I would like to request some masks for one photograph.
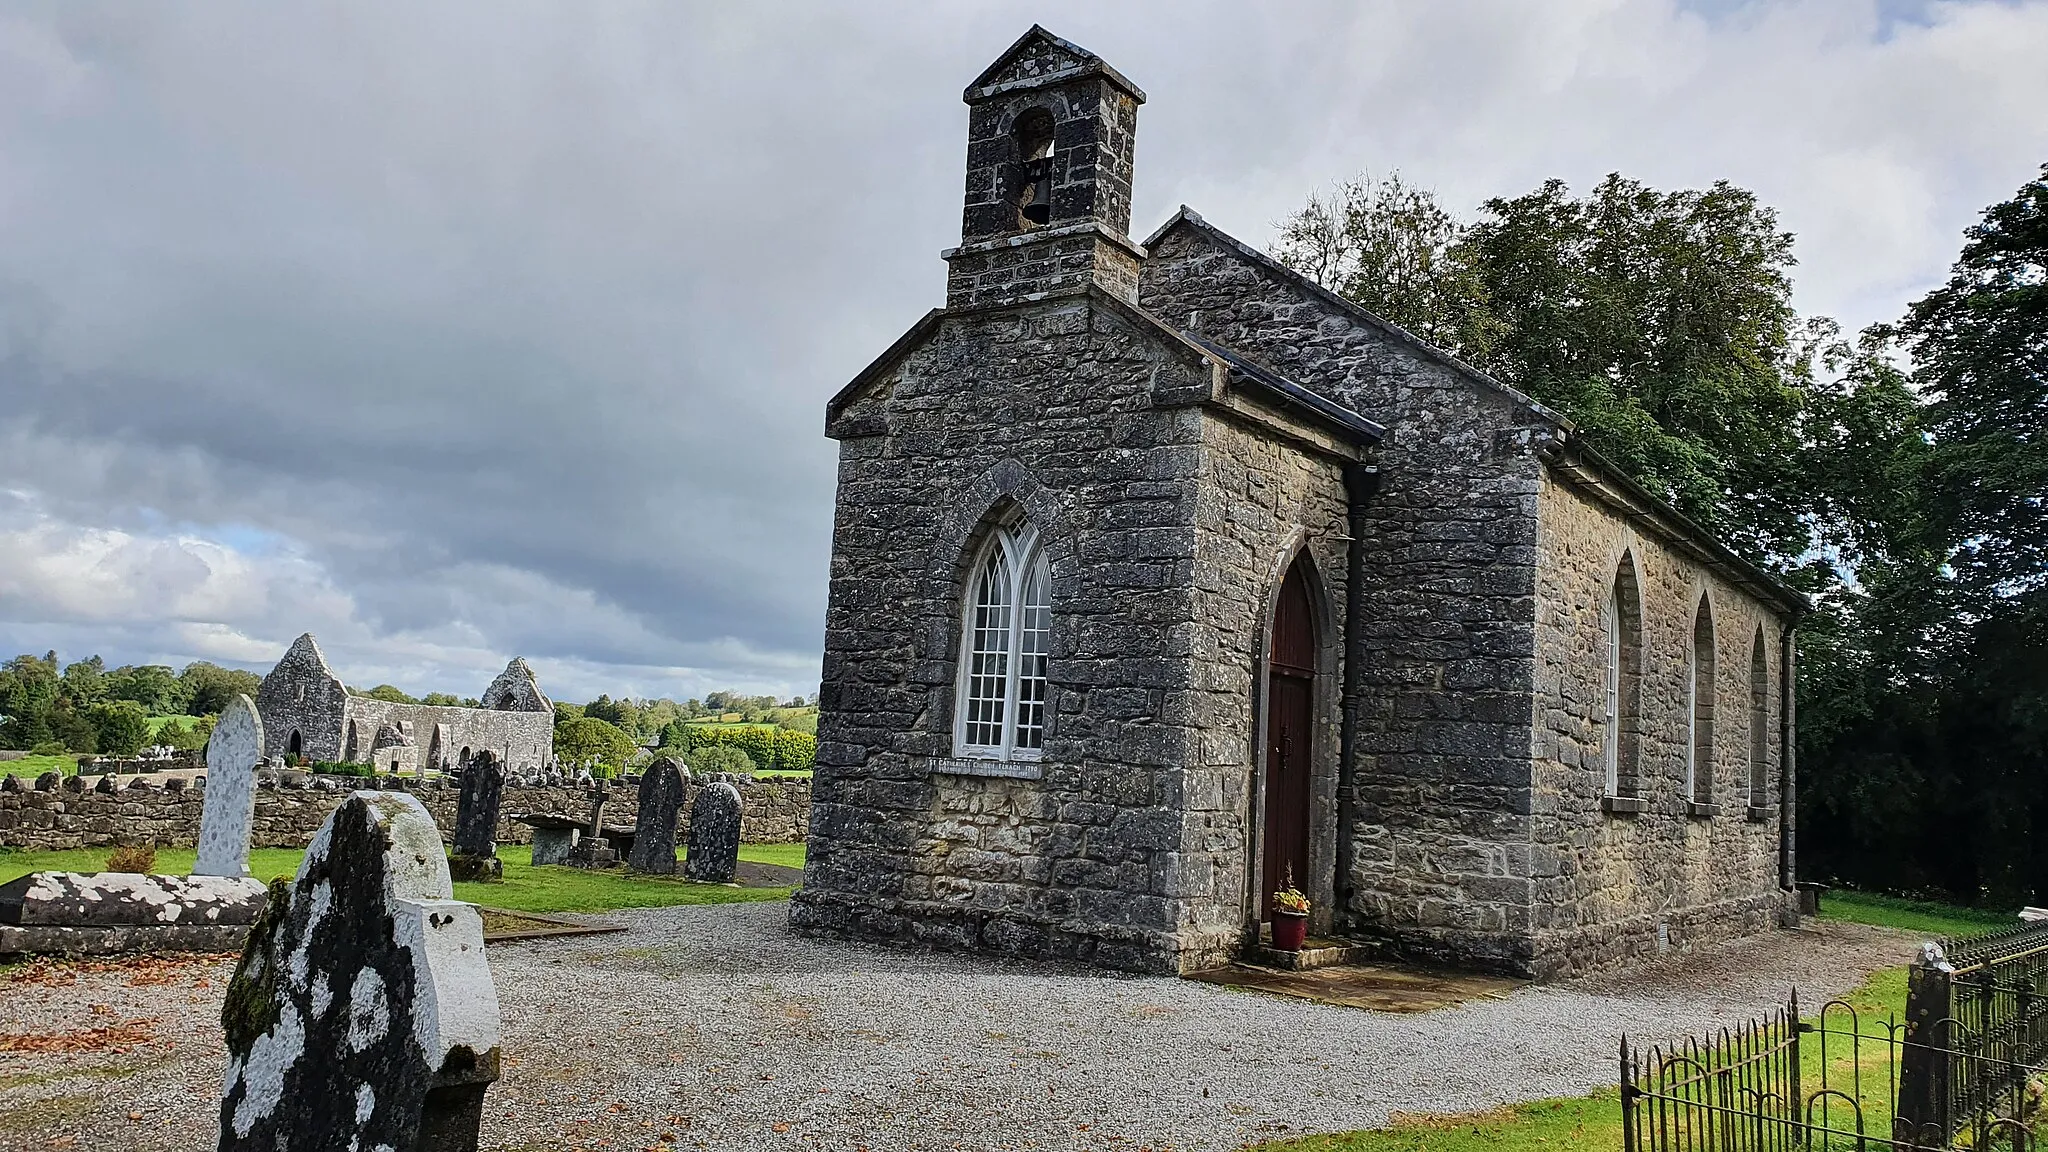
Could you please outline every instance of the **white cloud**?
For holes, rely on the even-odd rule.
[[[30,0],[0,19],[0,491],[0,649],[264,665],[297,632],[312,628],[350,680],[475,694],[511,653],[527,654],[558,695],[815,687],[835,450],[819,433],[823,400],[942,295],[941,249],[956,240],[965,84],[1026,22],[1008,5],[429,7],[392,3],[154,7]],[[1362,169],[1399,169],[1463,210],[1560,175],[1582,190],[1610,170],[1670,188],[1724,178],[1757,191],[1799,236],[1798,303],[1856,326],[1890,317],[1943,276],[1966,226],[2048,160],[2048,4],[1898,0],[1639,0],[1100,4],[1049,0],[1028,16],[1101,53],[1144,88],[1134,229],[1142,235],[1182,201],[1255,243],[1312,188]]]

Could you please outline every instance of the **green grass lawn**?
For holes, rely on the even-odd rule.
[[[1618,1087],[1606,1087],[1586,1096],[1540,1100],[1463,1115],[1431,1115],[1395,1112],[1388,1127],[1367,1131],[1302,1137],[1257,1145],[1253,1152],[1615,1152],[1624,1146]],[[1883,1036],[1883,1021],[1892,1014],[1903,1018],[1906,992],[1906,969],[1886,969],[1843,999],[1857,1009],[1862,1034]],[[1819,1044],[1807,1043],[1801,1047],[1802,1083],[1820,1084],[1821,1058]],[[1853,1062],[1843,1046],[1830,1041],[1829,1082],[1844,1082]],[[1889,1117],[1869,1117],[1866,1130],[1888,1131]],[[1846,1028],[1847,1016],[1831,1011],[1828,1026]],[[1864,1058],[1867,1071],[1872,1058],[1866,1051]]]
[[[60,755],[32,755],[12,760],[0,761],[0,775],[15,775],[32,778],[45,772],[54,770],[66,775],[75,775],[78,770],[78,755],[67,753]]]
[[[2016,926],[2018,910],[2003,912],[1887,896],[1846,889],[1835,889],[1823,894],[1820,915],[1822,919],[1847,921],[1895,928],[1930,936],[1960,936]]]
[[[1480,1113],[1448,1116],[1394,1113],[1389,1127],[1368,1131],[1303,1137],[1255,1146],[1258,1152],[1613,1152],[1622,1147],[1621,1114],[1617,1088],[1609,1087],[1585,1097],[1559,1098],[1507,1106]],[[1834,889],[1823,896],[1821,918],[1895,928],[1931,936],[1966,935],[2017,923],[2013,914]],[[1906,968],[1882,970],[1842,999],[1855,1008],[1862,1034],[1883,1037],[1887,1019],[1903,1019],[1906,999]],[[1853,1063],[1842,1042],[1830,1039],[1829,1082],[1845,1081]],[[1802,1045],[1802,1082],[1820,1084],[1821,1061],[1819,1044]],[[1889,1121],[1880,1104],[1864,1119],[1868,1131],[1888,1131]],[[1849,1017],[1838,1009],[1829,1012],[1829,1028],[1847,1028]],[[1865,1051],[1866,1080],[1876,1057]],[[1818,1005],[1806,1004],[1809,1020]]]
[[[615,909],[777,900],[788,897],[790,888],[743,889],[613,871],[597,872],[560,866],[533,867],[529,846],[506,845],[499,848],[506,880],[497,884],[455,884],[456,898],[505,909],[535,912],[601,912]],[[84,849],[61,851],[0,851],[0,884],[37,870],[92,872],[104,870],[109,849]],[[304,851],[291,849],[252,849],[251,873],[265,879],[295,875]],[[804,844],[741,845],[740,859],[792,867],[803,866]],[[191,848],[167,848],[157,851],[157,871],[174,875],[189,872],[195,855]]]

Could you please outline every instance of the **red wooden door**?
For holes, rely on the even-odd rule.
[[[1267,738],[1264,807],[1262,919],[1270,919],[1273,891],[1290,884],[1305,891],[1309,888],[1309,826],[1313,703],[1315,692],[1315,640],[1306,573],[1298,561],[1285,578],[1276,607],[1268,665],[1266,732]]]

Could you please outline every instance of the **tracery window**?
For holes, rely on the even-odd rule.
[[[1034,529],[1026,523],[997,531],[974,568],[965,607],[955,741],[958,755],[1002,759],[1035,759],[1041,752],[1046,724],[1047,672],[1051,618],[1049,569]]]

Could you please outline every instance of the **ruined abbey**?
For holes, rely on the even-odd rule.
[[[1128,235],[1140,89],[1097,56],[1035,27],[970,85],[962,243],[947,252],[946,298],[829,402],[825,426],[840,455],[807,880],[790,912],[797,927],[1169,973],[1225,963],[1257,940],[1280,887],[1310,898],[1312,933],[1375,941],[1399,954],[1545,977],[1779,926],[1794,916],[1793,628],[1807,604],[1588,449],[1560,414],[1321,288],[1183,208],[1143,241]]]
[[[265,757],[373,764],[391,772],[414,772],[426,767],[446,771],[460,766],[475,752],[489,750],[514,772],[553,766],[553,707],[523,659],[515,657],[485,691],[477,707],[396,703],[351,693],[330,668],[311,633],[299,637],[262,682],[256,700],[265,736]]]

